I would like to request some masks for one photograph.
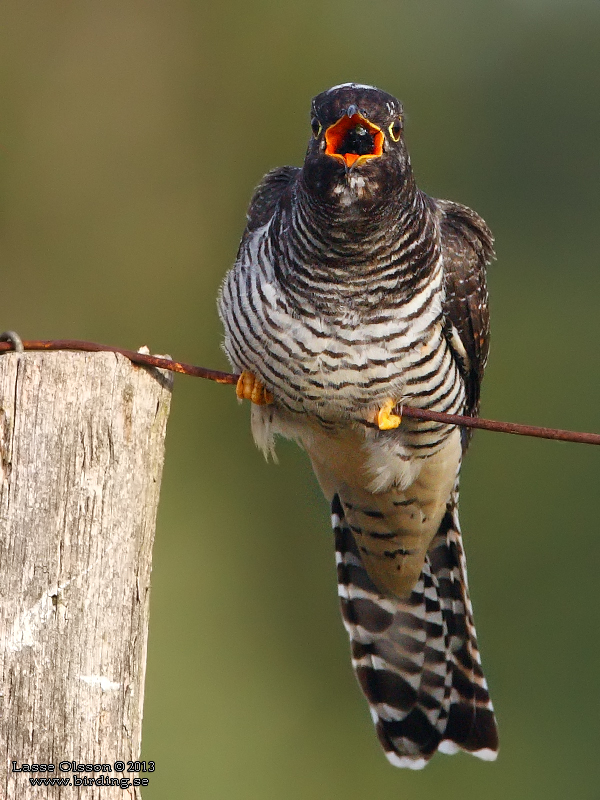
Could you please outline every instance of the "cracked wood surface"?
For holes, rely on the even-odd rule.
[[[74,761],[80,764],[111,764],[139,759],[146,655],[151,558],[172,383],[171,376],[154,369],[136,367],[121,355],[110,353],[32,352],[0,356],[0,796],[7,800],[35,798],[138,798],[137,790],[103,786],[84,788],[30,786],[29,777],[134,778],[134,774],[109,772],[59,772],[60,761]],[[53,773],[12,772],[12,762],[56,765]]]

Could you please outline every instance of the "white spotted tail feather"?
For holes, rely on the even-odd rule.
[[[437,750],[450,755],[462,749],[484,760],[493,760],[497,757],[498,737],[493,709],[481,666],[466,578],[466,568],[457,515],[457,492],[452,495],[438,532],[429,550],[422,573],[409,598],[404,600],[380,593],[363,567],[354,538],[345,520],[342,506],[336,494],[332,503],[332,522],[335,534],[339,592],[343,619],[351,641],[352,663],[359,683],[368,701],[378,737],[391,765],[421,770]]]

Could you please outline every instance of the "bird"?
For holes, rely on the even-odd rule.
[[[267,457],[274,456],[275,436],[293,439],[306,451],[331,511],[342,619],[350,638],[352,664],[384,752],[392,766],[422,769],[437,751],[448,754],[465,751],[484,760],[495,760],[498,750],[497,724],[478,649],[458,515],[459,471],[470,440],[465,428],[442,423],[402,418],[401,404],[440,412],[477,416],[489,344],[489,318],[486,269],[495,256],[491,231],[479,215],[462,204],[429,196],[418,188],[405,142],[403,105],[393,96],[370,85],[345,82],[319,94],[312,100],[308,149],[302,167],[285,166],[268,172],[253,193],[236,261],[221,285],[217,306],[224,328],[223,350],[238,375],[237,397],[251,401],[251,428],[255,442]]]

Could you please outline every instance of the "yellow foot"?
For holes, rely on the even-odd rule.
[[[399,427],[401,423],[401,416],[391,413],[396,405],[395,401],[391,399],[388,399],[376,414],[376,424],[380,430],[390,430]]]
[[[249,371],[244,370],[238,380],[236,387],[236,392],[238,399],[247,399],[258,405],[272,404],[273,400],[273,394],[267,390],[262,382],[256,378],[254,374]]]

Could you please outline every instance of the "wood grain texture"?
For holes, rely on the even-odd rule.
[[[59,772],[60,761],[108,765],[139,759],[146,655],[151,558],[173,378],[153,369],[138,368],[118,353],[32,352],[0,356],[0,708],[0,798],[115,798],[140,797],[133,788],[99,786],[76,788],[30,786],[29,777],[134,778],[133,774],[110,772]],[[12,762],[55,764],[54,773],[30,775],[12,770]]]

